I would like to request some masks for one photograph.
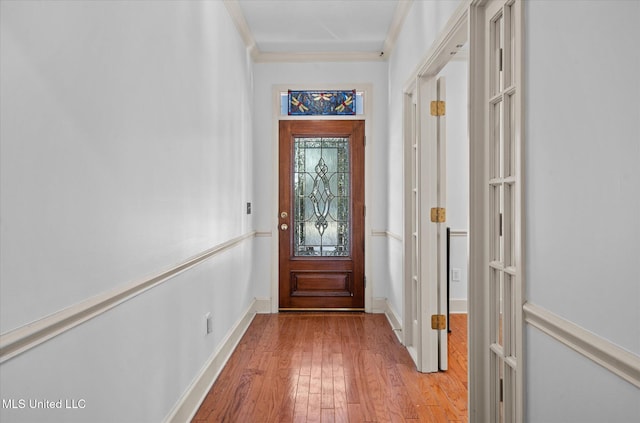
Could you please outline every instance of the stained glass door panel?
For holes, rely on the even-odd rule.
[[[294,181],[294,256],[349,256],[349,217],[350,213],[349,166],[349,138],[311,138],[295,137],[294,142],[294,161],[293,165]]]
[[[280,309],[358,309],[364,307],[364,253],[364,121],[281,121],[280,125],[279,244]]]

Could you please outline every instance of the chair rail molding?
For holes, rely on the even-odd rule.
[[[531,303],[526,303],[523,307],[526,322],[570,348],[586,357],[640,389],[640,357],[593,333],[541,307]]]
[[[156,287],[177,275],[223,252],[233,248],[245,241],[256,236],[256,231],[251,231],[215,246],[169,269],[149,278],[131,283],[125,286],[90,298],[31,323],[0,335],[0,364],[77,326],[95,317],[100,315],[146,291]]]

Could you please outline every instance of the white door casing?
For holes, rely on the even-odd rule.
[[[447,290],[447,233],[446,231],[447,225],[446,221],[439,223],[431,223],[436,226],[437,236],[437,287],[438,307],[437,314],[441,316],[448,316],[448,307],[449,309]],[[437,156],[437,203],[436,207],[446,209],[447,200],[446,167],[446,111],[444,114],[431,117],[436,120],[437,132],[436,140]],[[448,319],[447,324],[444,330],[437,331],[438,339],[438,370],[443,371],[448,370]],[[436,79],[436,101],[443,102],[446,106],[446,78],[442,76]]]

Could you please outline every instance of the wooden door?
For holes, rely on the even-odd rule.
[[[364,121],[351,120],[329,121],[286,120],[280,122],[279,133],[279,306],[281,310],[304,309],[364,309]]]

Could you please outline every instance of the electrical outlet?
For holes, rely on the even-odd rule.
[[[452,274],[451,279],[455,282],[460,282],[461,280],[461,269],[457,268],[452,268],[451,270]]]
[[[250,215],[252,211],[252,207],[251,202],[247,202],[246,205],[246,214],[249,215]]]
[[[213,324],[212,317],[210,313],[208,313],[205,315],[206,325],[206,334],[208,334],[212,333],[213,329]]]

